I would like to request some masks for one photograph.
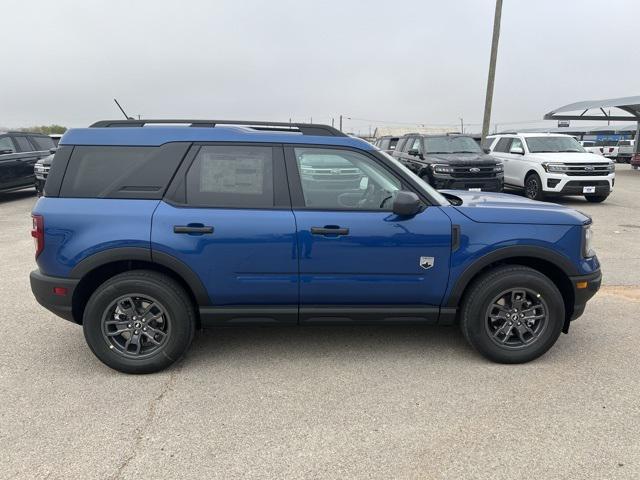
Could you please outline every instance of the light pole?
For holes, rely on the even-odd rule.
[[[482,133],[482,140],[485,139],[489,132],[493,95],[495,75],[496,62],[500,31],[500,27],[502,6],[502,0],[496,0],[496,4],[494,20],[492,43],[491,48],[490,61],[486,94]]]

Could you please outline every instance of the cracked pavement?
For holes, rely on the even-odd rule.
[[[29,290],[28,273],[34,267],[29,212],[36,198],[28,191],[0,195],[0,296],[3,308],[0,363],[0,479],[283,478],[392,478],[469,479],[479,478],[620,479],[640,478],[640,352],[637,333],[640,302],[640,173],[621,166],[613,195],[603,204],[591,205],[578,198],[558,200],[593,215],[596,249],[604,267],[604,286],[581,317],[547,355],[527,365],[513,366],[491,364],[471,351],[456,328],[412,327],[334,327],[217,329],[198,334],[186,359],[163,373],[144,376],[122,375],[103,366],[86,347],[81,328],[57,318],[36,304]]]

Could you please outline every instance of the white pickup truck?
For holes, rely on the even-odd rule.
[[[620,140],[618,143],[618,152],[616,160],[619,163],[630,163],[631,159],[635,152],[635,140]]]
[[[536,200],[543,200],[546,196],[559,195],[584,195],[588,202],[603,202],[613,189],[615,176],[615,163],[601,156],[586,152],[576,139],[568,135],[555,134],[523,133],[515,134],[494,135],[487,137],[491,155],[503,162],[505,187],[524,189],[527,197]]]

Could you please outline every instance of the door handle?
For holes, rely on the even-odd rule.
[[[175,225],[173,228],[174,233],[187,234],[212,234],[214,230],[213,226],[195,225]]]
[[[310,231],[314,235],[349,235],[349,228],[342,228],[338,226],[332,225],[327,225],[323,227],[311,227]]]

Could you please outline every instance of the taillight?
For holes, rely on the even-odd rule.
[[[35,249],[35,253],[36,259],[44,248],[44,221],[43,216],[39,215],[32,215],[32,226],[31,235],[34,239]]]

